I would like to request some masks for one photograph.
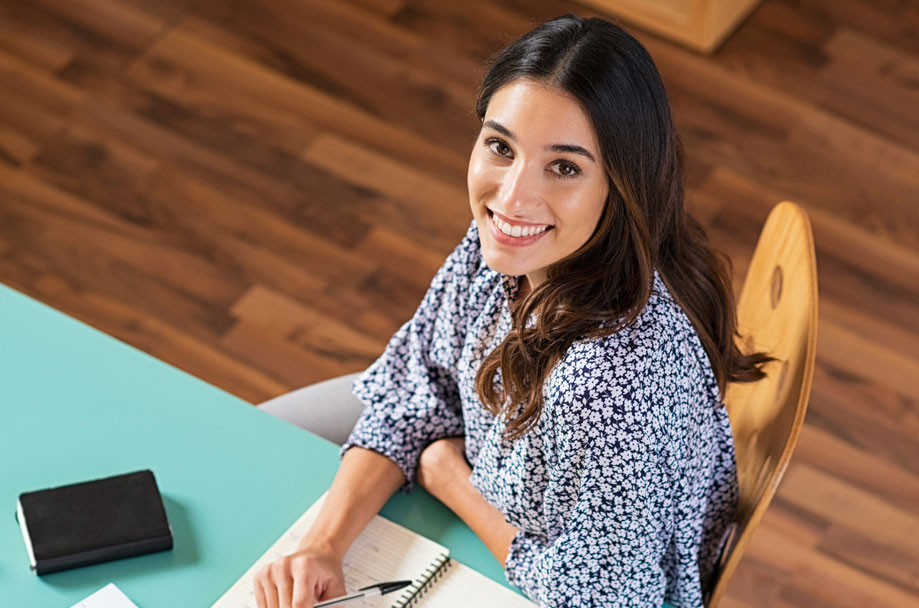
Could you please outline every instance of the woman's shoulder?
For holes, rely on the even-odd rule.
[[[642,367],[652,365],[667,357],[682,357],[686,350],[674,347],[697,335],[690,321],[670,293],[659,274],[655,271],[650,296],[646,304],[633,323],[609,335],[576,341],[569,350],[563,360],[580,368],[590,361],[620,367],[625,364]]]
[[[717,402],[719,398],[717,386],[705,351],[691,322],[672,296],[659,275],[655,272],[651,296],[634,323],[610,335],[574,342],[550,374],[547,389],[556,399],[566,395],[588,407],[604,407],[604,397],[621,405],[631,402],[648,403],[661,400],[674,390],[689,386],[705,392],[696,396]]]

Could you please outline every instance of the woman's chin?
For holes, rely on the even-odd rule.
[[[501,274],[512,276],[523,276],[532,270],[527,266],[522,265],[516,260],[509,260],[505,255],[490,253],[483,247],[483,257],[486,264],[490,269]]]

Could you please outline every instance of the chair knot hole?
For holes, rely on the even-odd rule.
[[[770,294],[771,296],[771,304],[774,310],[777,307],[782,294],[783,282],[783,274],[781,266],[776,265],[772,275],[771,290]]]

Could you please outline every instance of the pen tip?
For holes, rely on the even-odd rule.
[[[380,589],[382,594],[390,593],[391,592],[396,591],[412,584],[413,581],[409,580],[404,580],[400,581],[396,581],[385,583],[380,584]]]

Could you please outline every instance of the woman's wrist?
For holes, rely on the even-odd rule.
[[[398,465],[383,455],[360,447],[354,447],[345,453],[335,479],[325,498],[314,523],[298,544],[298,550],[324,555],[341,563],[350,546],[389,498],[404,481],[404,476]]]
[[[335,542],[335,539],[320,533],[314,533],[311,529],[301,540],[298,544],[298,551],[308,551],[312,553],[323,555],[336,560],[342,562],[347,551],[347,547],[342,547],[340,542]]]

